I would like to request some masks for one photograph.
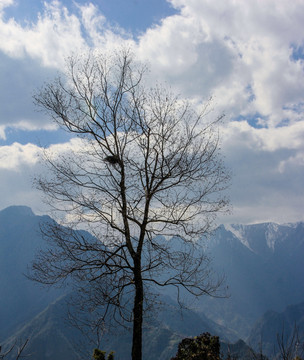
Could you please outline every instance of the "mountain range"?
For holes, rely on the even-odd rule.
[[[295,359],[298,356],[303,359],[304,351],[304,301],[303,303],[288,306],[283,312],[277,312],[272,310],[265,313],[257,322],[251,331],[251,333],[248,339],[248,344],[257,350],[260,349],[261,352],[270,358],[279,357],[280,354],[282,359],[283,357],[282,350],[289,351],[289,358]]]
[[[303,260],[304,250],[304,223],[300,222],[295,224],[279,225],[271,223],[248,225],[238,225],[220,226],[209,242],[209,253],[213,260],[214,269],[218,272],[225,274],[229,297],[225,299],[204,298],[199,304],[202,311],[215,321],[235,331],[236,335],[244,340],[249,336],[252,326],[267,310],[282,311],[289,305],[298,304],[304,300],[304,264]]]
[[[145,324],[144,337],[144,360],[170,359],[176,352],[178,342],[184,337],[194,336],[207,331],[227,342],[236,342],[240,337],[258,350],[262,339],[265,340],[265,350],[270,357],[270,350],[277,339],[276,335],[285,326],[286,338],[290,337],[293,322],[302,318],[297,324],[301,328],[304,324],[303,315],[304,288],[303,283],[304,227],[303,223],[281,225],[267,223],[251,225],[221,225],[210,238],[206,239],[206,245],[215,271],[225,275],[229,297],[219,299],[205,297],[198,301],[192,303],[192,308],[180,313],[173,298],[164,293],[162,301],[167,305],[158,311],[153,320]],[[41,238],[40,224],[52,220],[47,216],[36,216],[29,207],[13,206],[0,211],[0,286],[1,290],[0,303],[0,344],[8,347],[17,340],[30,338],[27,348],[31,360],[42,359],[68,360],[89,358],[94,346],[85,339],[82,334],[65,322],[67,289],[44,289],[27,279],[24,274],[39,249],[43,249],[45,245]],[[130,334],[126,332],[107,336],[102,339],[102,348],[107,351],[116,349],[116,358],[125,360],[130,351]],[[239,341],[235,347],[248,354],[248,349],[243,341]],[[227,345],[223,345],[223,349],[227,349]]]

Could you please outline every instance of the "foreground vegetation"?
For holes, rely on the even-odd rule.
[[[250,360],[269,360],[263,353],[261,344],[260,352],[257,353],[247,346],[245,352],[239,348],[232,352],[230,346],[228,345],[224,355],[221,351],[221,347],[220,338],[217,336],[212,336],[210,333],[206,332],[200,335],[190,338],[185,338],[179,343],[177,353],[171,360],[235,360],[239,359]],[[277,335],[277,339],[279,352],[272,357],[272,359],[279,360],[304,360],[304,341],[299,336],[298,328],[295,326],[292,336],[288,339],[284,339],[284,333]],[[1,345],[0,348],[0,360],[4,360],[15,351],[15,359],[27,358],[30,359],[31,355],[25,353],[29,338],[18,346],[16,343],[5,352],[1,352]],[[105,351],[95,348],[91,360],[115,360],[114,350],[107,354]]]

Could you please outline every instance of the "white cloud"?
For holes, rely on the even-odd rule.
[[[51,123],[40,115],[33,112],[30,92],[44,80],[54,76],[53,68],[62,69],[65,57],[73,51],[87,51],[91,46],[105,51],[126,43],[132,46],[140,58],[150,62],[152,71],[151,78],[166,81],[184,95],[199,99],[206,99],[214,95],[214,115],[224,112],[228,121],[223,130],[223,151],[234,174],[231,192],[234,214],[230,219],[247,222],[270,220],[282,222],[302,219],[304,198],[301,181],[304,177],[303,155],[304,121],[303,117],[304,101],[304,59],[293,57],[293,48],[304,45],[304,2],[300,0],[289,2],[282,0],[257,1],[225,0],[169,0],[181,13],[163,19],[160,24],[150,28],[135,41],[132,35],[117,27],[113,27],[93,3],[78,6],[78,12],[72,13],[57,1],[48,2],[36,22],[23,25],[12,18],[5,21],[5,7],[15,4],[12,0],[0,0],[0,67],[8,70],[0,72],[0,85],[5,89],[0,96],[0,138],[5,138],[6,127],[30,129],[49,128]],[[27,172],[36,168],[35,148],[14,145],[10,148],[4,148],[8,155],[2,155],[1,173],[4,177],[1,185],[9,186],[6,176],[11,179],[16,170]],[[247,123],[251,118],[265,127],[257,130]],[[243,121],[228,122],[241,115]],[[67,147],[63,143],[61,151]]]
[[[279,168],[278,168],[280,173],[289,173],[295,169],[299,171],[299,176],[302,176],[303,175],[301,169],[303,169],[304,167],[304,151],[302,151],[297,153],[293,156],[290,156],[289,158],[285,160],[281,160],[279,164]]]
[[[85,30],[87,36],[86,39],[89,45],[94,48],[98,48],[104,51],[109,50],[113,48],[124,44],[125,45],[129,44],[131,46],[135,45],[132,39],[132,34],[128,33],[122,28],[117,25],[111,25],[107,20],[104,15],[101,14],[96,6],[91,3],[82,6],[78,5],[81,15],[81,22]]]
[[[30,130],[46,129],[53,130],[55,126],[41,112],[37,112],[34,106],[32,96],[37,89],[47,78],[54,77],[57,73],[52,69],[45,69],[36,61],[27,58],[21,59],[13,59],[2,53],[0,53],[0,138],[5,139],[7,128],[13,129]]]
[[[79,12],[75,14],[71,13],[58,1],[44,2],[44,10],[38,17],[37,21],[24,25],[19,23],[13,18],[6,19],[4,15],[0,10],[0,71],[0,101],[0,138],[6,139],[6,128],[11,128],[31,130],[38,129],[53,130],[54,126],[50,122],[43,114],[37,112],[33,104],[32,94],[44,83],[57,75],[57,69],[64,69],[66,58],[74,52],[78,53],[87,52],[90,47],[99,47],[104,51],[120,44],[124,41],[120,36],[121,29],[112,29],[97,8],[91,4],[78,6]],[[14,4],[13,1],[1,3],[2,8]]]
[[[285,222],[304,220],[303,213],[304,194],[302,190],[304,174],[304,146],[301,140],[303,131],[299,123],[287,128],[278,128],[275,133],[270,129],[254,129],[245,122],[234,122],[228,124],[222,132],[223,143],[222,147],[226,162],[233,174],[232,181],[232,186],[228,193],[231,197],[233,208],[233,214],[220,219],[220,221],[228,223],[237,222],[251,223],[264,221]],[[40,213],[46,208],[41,201],[41,193],[32,188],[32,178],[47,169],[42,169],[38,159],[43,149],[31,144],[23,145],[15,143],[10,146],[0,147],[0,187],[7,190],[1,200],[1,206],[7,206],[11,204],[21,204],[20,199],[24,200],[23,204],[27,204]],[[55,156],[66,153],[72,150],[84,150],[84,145],[81,139],[73,139],[69,142],[50,146],[48,151]],[[17,187],[10,192],[13,185]]]
[[[9,146],[0,146],[0,169],[13,170],[17,172],[22,172],[23,168],[28,166],[32,166],[36,164],[38,160],[39,148],[32,144],[22,145],[18,143],[15,143]]]
[[[224,42],[220,39],[211,40],[209,30],[205,28],[198,18],[192,17],[186,17],[179,15],[175,15],[163,20],[162,24],[149,30],[140,38],[138,49],[141,58],[146,59],[150,62],[153,72],[162,80],[168,81],[172,85],[176,86],[181,93],[188,96],[197,96],[207,98],[213,93],[216,87],[229,78],[233,68],[233,54],[229,48],[225,46]]]
[[[33,167],[41,164],[40,160],[44,149],[36,145],[30,143],[23,145],[16,142],[11,145],[4,146],[0,146],[0,169],[4,169],[14,171],[17,173],[23,171],[25,167]],[[65,143],[55,144],[51,145],[46,149],[51,156],[57,157],[62,154],[67,153],[71,151],[76,151],[83,150],[85,146],[85,142],[79,138],[74,138],[69,141]]]
[[[303,122],[293,124],[288,127],[282,127],[274,129],[256,129],[243,122],[231,122],[222,130],[223,140],[222,146],[226,161],[233,174],[230,192],[233,208],[233,214],[221,220],[229,223],[234,222],[241,222],[248,223],[266,221],[287,222],[304,220],[303,206],[304,202],[303,182],[304,174],[304,144],[302,140],[304,133],[304,126]]]
[[[0,20],[0,50],[9,56],[18,58],[27,56],[39,60],[43,65],[63,69],[66,57],[75,52],[80,53],[88,51],[90,47],[112,47],[125,41],[130,35],[117,26],[115,28],[109,24],[104,16],[99,12],[98,8],[91,3],[84,5],[77,5],[79,13],[72,13],[57,0],[44,2],[44,8],[43,12],[39,14],[37,22],[28,24],[23,26],[12,18],[6,21],[3,16]],[[14,3],[12,2],[7,2],[6,6]]]
[[[0,0],[0,12],[6,7],[11,6],[14,2],[14,0]]]
[[[6,127],[2,125],[1,127],[0,125],[0,139],[6,139],[6,136],[5,131]]]
[[[62,68],[65,58],[73,51],[79,52],[88,50],[89,47],[96,47],[105,51],[123,43],[133,45],[140,57],[150,62],[154,76],[173,84],[184,95],[207,98],[212,94],[216,98],[217,106],[226,113],[229,117],[261,115],[261,122],[267,121],[268,126],[276,126],[287,119],[292,122],[301,120],[301,115],[296,110],[302,102],[304,90],[303,60],[292,59],[292,46],[298,46],[304,43],[302,18],[304,14],[304,3],[300,1],[291,2],[270,0],[266,2],[243,1],[171,0],[172,5],[180,10],[180,14],[164,18],[160,24],[149,29],[139,37],[137,45],[132,39],[132,35],[117,27],[111,26],[109,22],[93,3],[77,6],[79,13],[70,13],[58,0],[46,3],[44,12],[39,15],[38,22],[22,26],[13,19],[0,21],[0,49],[10,56],[21,57],[29,56],[39,60],[45,65]],[[6,1],[5,6],[13,3]]]
[[[249,1],[171,0],[172,5],[181,9],[181,14],[165,19],[161,25],[146,32],[140,39],[140,53],[153,61],[152,65],[156,72],[161,72],[162,77],[177,84],[180,89],[188,94],[206,97],[206,93],[215,96],[219,106],[230,116],[251,115],[258,113],[267,118],[268,126],[275,126],[287,118],[292,122],[302,119],[296,111],[286,111],[287,107],[296,107],[303,101],[304,85],[303,60],[292,60],[292,44],[304,44],[303,28],[304,2],[296,1],[291,4],[285,1],[270,0],[266,2]],[[247,88],[251,88],[250,95]]]
[[[49,210],[42,200],[42,194],[33,185],[34,178],[42,174],[45,174],[46,169],[40,159],[44,150],[38,146],[31,144],[22,145],[22,144],[16,142],[8,146],[0,146],[0,187],[3,191],[1,193],[0,208],[4,208],[11,205],[26,205],[32,207],[35,213],[42,214]],[[57,156],[71,150],[78,150],[84,146],[80,139],[72,139],[69,142],[50,146],[48,151]]]
[[[304,122],[298,122],[287,126],[274,128],[255,128],[251,126],[245,121],[234,121],[226,124],[222,129],[223,141],[233,147],[245,145],[255,151],[261,151],[274,152],[282,149],[297,150],[304,150],[304,145],[303,141],[304,135]]]
[[[45,66],[62,67],[65,57],[72,51],[80,51],[86,48],[85,42],[82,36],[81,24],[76,15],[70,14],[66,8],[61,6],[60,1],[54,1],[50,3],[45,3],[45,9],[43,13],[39,15],[37,23],[28,25],[23,27],[12,18],[7,21],[2,19],[0,22],[0,49],[6,54],[13,57],[20,57],[29,56],[33,58],[41,60]]]

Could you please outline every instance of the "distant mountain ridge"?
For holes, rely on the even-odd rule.
[[[30,207],[22,205],[12,205],[0,211],[0,215],[3,219],[3,217],[11,216],[15,217],[22,216],[31,216],[31,217],[36,216],[38,215],[35,215]]]
[[[251,331],[250,337],[248,338],[248,342],[254,349],[258,350],[262,348],[263,353],[270,358],[271,358],[278,354],[279,352],[278,340],[284,342],[285,347],[292,343],[292,339],[293,335],[296,335],[294,343],[296,342],[298,336],[299,344],[299,349],[302,353],[298,353],[299,356],[303,355],[304,327],[304,301],[303,303],[288,306],[283,312],[267,311],[257,322]]]
[[[7,335],[22,323],[27,321],[33,316],[43,309],[58,296],[58,291],[52,289],[42,292],[38,285],[25,278],[24,275],[36,252],[44,246],[39,231],[39,225],[41,221],[50,221],[51,219],[47,216],[36,216],[29,207],[23,206],[12,206],[0,211],[0,287],[1,291],[0,302],[0,339]]]
[[[159,312],[159,322],[152,326],[146,333],[145,345],[151,359],[166,359],[173,355],[181,336],[192,336],[207,331],[233,342],[239,337],[245,340],[250,334],[254,325],[268,311],[281,313],[288,305],[299,304],[304,301],[304,283],[303,279],[304,269],[304,223],[300,223],[280,225],[271,223],[250,225],[220,225],[214,235],[208,242],[208,252],[213,261],[213,267],[217,272],[225,274],[230,297],[223,299],[205,297],[193,304],[193,309],[186,313],[184,323],[171,311]],[[48,354],[52,353],[52,343],[43,347],[43,336],[49,332],[59,337],[57,342],[71,350],[73,345],[66,330],[55,331],[62,313],[60,296],[64,295],[62,290],[51,289],[47,292],[28,280],[23,275],[38,249],[45,246],[39,231],[40,222],[53,221],[49,216],[37,216],[27,206],[13,206],[0,211],[0,344],[6,341],[12,340],[12,336],[27,336],[32,328],[38,326],[41,330],[37,336],[35,344],[40,344],[40,350],[49,349]],[[108,338],[108,350],[121,346],[121,352],[128,347],[129,338]],[[37,352],[39,358],[60,360],[60,357]],[[257,339],[259,326],[255,325]],[[48,335],[50,340],[56,336]],[[156,347],[159,351],[156,357]]]
[[[86,340],[80,333],[66,324],[64,317],[66,312],[64,290],[53,289],[47,290],[30,281],[23,275],[39,249],[43,249],[46,245],[41,237],[40,225],[53,220],[47,216],[36,216],[29,207],[21,206],[13,206],[0,211],[0,288],[2,289],[0,299],[0,345],[8,346],[14,344],[15,338],[20,339],[30,338],[27,350],[33,360],[69,360],[81,358],[75,345],[83,343],[88,347]],[[223,339],[227,331],[204,316],[188,310],[181,316],[180,312],[176,310],[176,304],[169,298],[170,307],[158,312],[158,317],[153,316],[154,322],[150,324],[145,331],[145,337],[146,359],[158,359],[158,356],[169,358],[175,354],[178,342],[185,336],[194,336],[201,332],[207,331],[219,333]],[[130,354],[130,338],[128,334],[105,338],[103,345],[106,350],[118,349],[116,359],[127,359],[126,354]],[[14,359],[14,353],[6,359],[9,360]],[[91,344],[90,351],[95,347]]]
[[[203,312],[212,319],[235,330],[241,338],[246,339],[256,320],[269,310],[282,311],[289,305],[296,304],[304,300],[304,264],[303,260],[304,254],[304,222],[281,225],[270,223],[266,223],[250,225],[220,225],[208,243],[208,251],[213,260],[213,265],[216,271],[225,274],[230,298],[226,300],[205,298],[200,304]]]
[[[298,233],[303,233],[304,229],[304,223],[302,222],[284,224],[280,225],[275,223],[269,222],[270,223],[265,223],[249,225],[234,224],[222,225],[227,232],[231,232],[238,240],[250,250],[257,254],[264,255],[270,252],[274,252],[284,243],[298,237]],[[303,237],[300,241],[304,242]]]

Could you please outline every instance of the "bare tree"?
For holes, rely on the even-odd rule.
[[[16,342],[7,350],[5,352],[1,352],[2,351],[2,347],[0,346],[0,359],[3,360],[8,356],[15,350],[16,350],[16,360],[26,357],[30,356],[28,355],[24,355],[24,351],[29,341],[29,339],[27,339],[23,342],[21,342],[19,346],[18,346]]]
[[[277,343],[279,352],[278,353],[276,357],[277,358],[284,360],[302,359],[303,358],[303,354],[304,346],[303,339],[300,339],[298,326],[295,323],[293,331],[289,337],[289,339],[286,335],[284,329],[284,323],[280,334],[277,334]]]
[[[74,148],[60,156],[46,149],[44,160],[53,174],[37,179],[37,184],[46,196],[47,201],[57,210],[64,211],[69,220],[69,227],[58,226],[54,223],[45,231],[53,246],[48,252],[41,253],[33,267],[33,277],[42,283],[53,284],[71,277],[78,280],[82,295],[86,295],[85,309],[92,311],[103,308],[103,316],[98,317],[98,326],[113,320],[133,322],[132,360],[139,360],[142,356],[142,335],[143,313],[149,299],[150,290],[169,286],[185,290],[196,296],[214,294],[220,284],[212,278],[208,260],[201,246],[202,237],[211,231],[216,214],[227,209],[228,202],[222,192],[226,188],[229,177],[219,156],[219,144],[217,127],[219,119],[207,124],[203,121],[207,109],[197,112],[189,101],[184,101],[162,86],[148,87],[145,83],[146,68],[136,62],[128,50],[107,56],[90,54],[87,58],[73,57],[69,59],[66,74],[45,86],[35,97],[35,102],[53,118],[57,124],[69,132],[78,136],[78,149]],[[85,234],[74,231],[84,225],[95,237],[88,239]]]

